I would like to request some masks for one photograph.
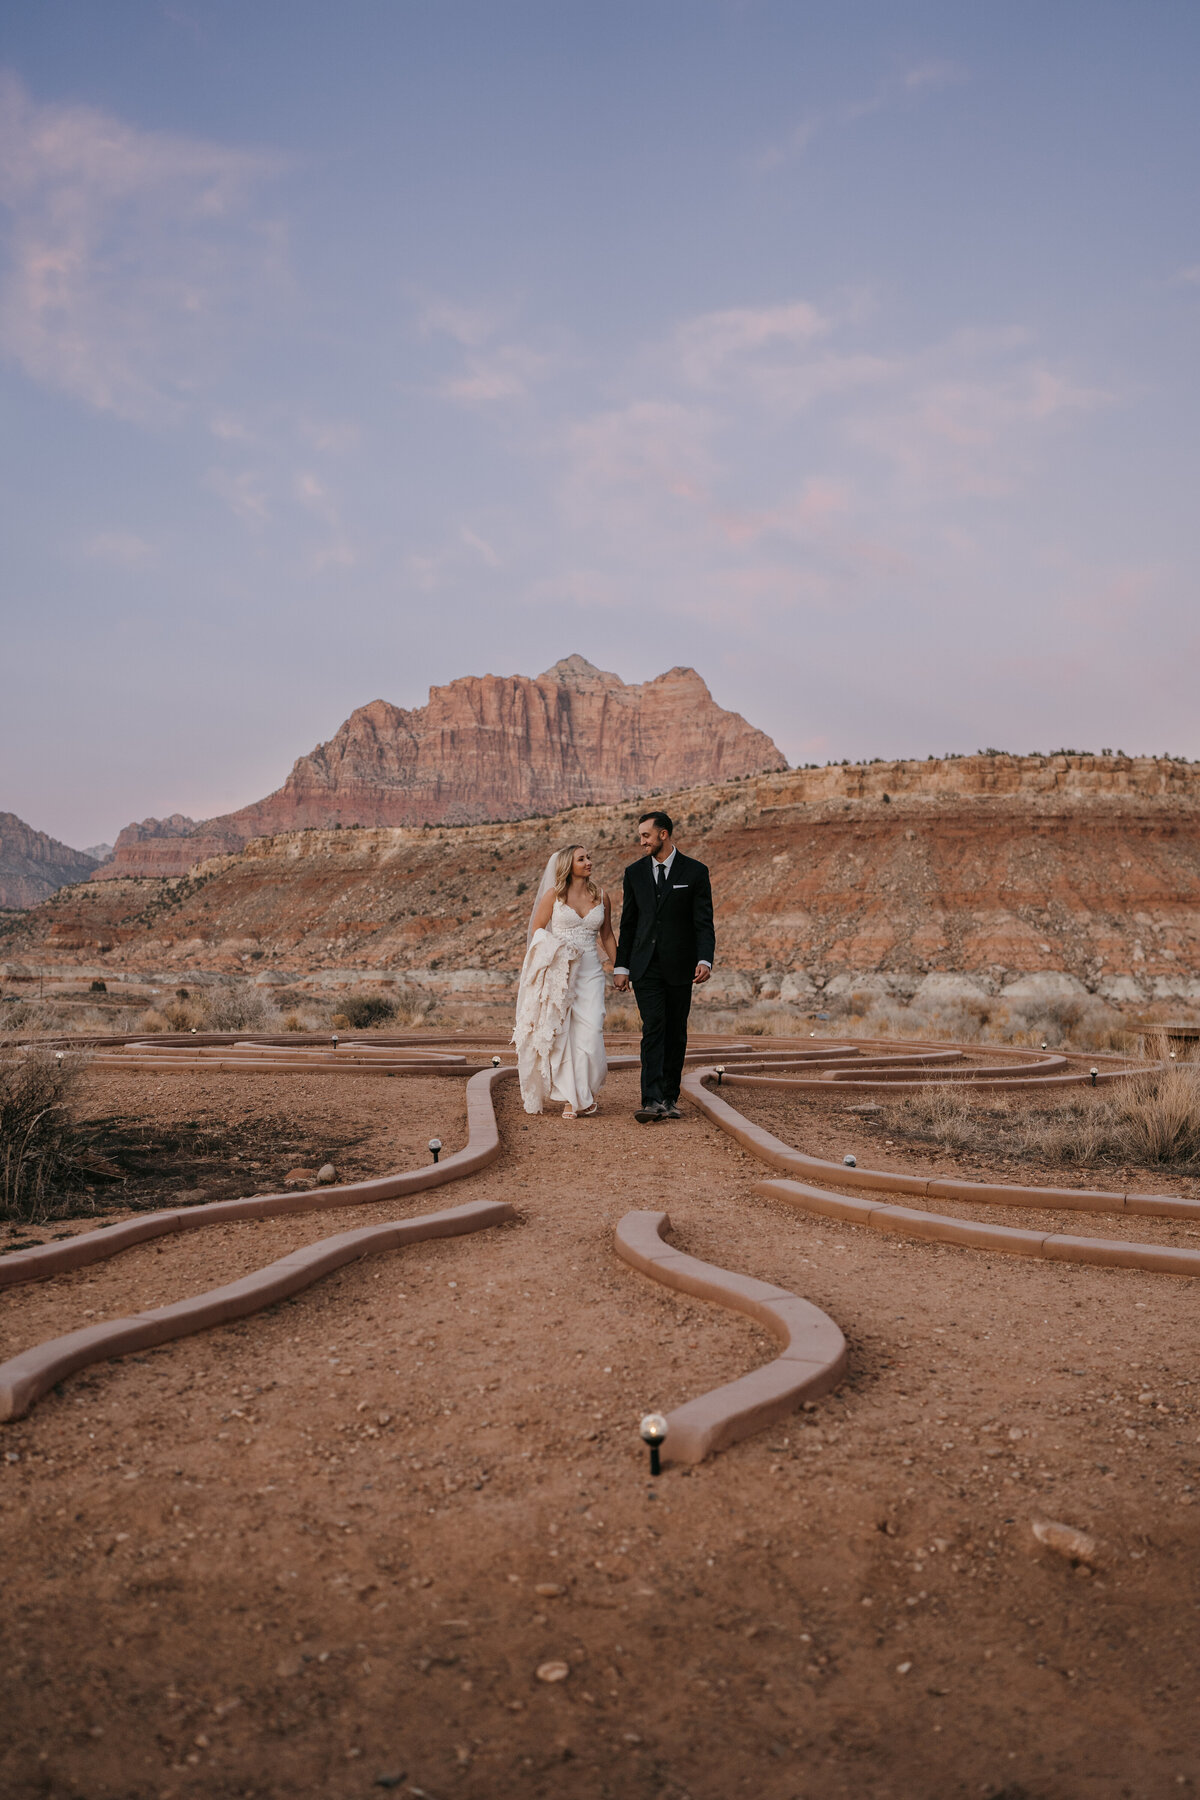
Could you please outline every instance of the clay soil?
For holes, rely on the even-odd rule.
[[[730,1796],[1150,1800],[1200,1782],[1194,1286],[1183,1279],[977,1255],[814,1220],[752,1192],[763,1170],[690,1107],[679,1124],[646,1129],[633,1122],[634,1076],[617,1071],[596,1121],[526,1120],[513,1083],[498,1090],[504,1155],[479,1176],[403,1203],[205,1229],[3,1297],[3,1355],[53,1334],[217,1284],[337,1229],[477,1198],[510,1199],[517,1223],[356,1264],[261,1316],[73,1377],[0,1436],[3,1525],[0,1793],[70,1800],[360,1799],[384,1790],[442,1799]],[[830,1311],[850,1340],[850,1376],[838,1393],[704,1465],[650,1480],[635,1423],[769,1359],[772,1347],[738,1315],[672,1295],[615,1261],[611,1228],[637,1206],[669,1210],[675,1242],[703,1258],[778,1281]],[[353,1136],[354,1173],[413,1164],[433,1131],[453,1149],[465,1135],[461,1081],[218,1075],[138,1080],[93,1073],[96,1108],[166,1127],[194,1118],[259,1118],[262,1175],[274,1180],[295,1153],[271,1148],[278,1125],[317,1148]],[[861,1120],[761,1094],[744,1107],[792,1142],[830,1153]],[[1093,1576],[1037,1546],[1029,1521],[1044,1514],[1096,1532],[1109,1549]],[[912,1146],[889,1149],[897,1169],[943,1161]],[[1176,1229],[1145,1220],[1140,1235],[1170,1242]],[[535,1675],[550,1660],[570,1671],[553,1685]],[[1072,1227],[1111,1236],[1110,1223],[1072,1217]]]

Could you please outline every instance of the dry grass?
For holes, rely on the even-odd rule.
[[[919,999],[908,1005],[866,989],[831,999],[824,1007],[831,1025],[858,1036],[926,1041],[992,1042],[1015,1046],[1069,1048],[1087,1052],[1133,1049],[1136,1039],[1119,1012],[1094,997],[1069,997],[1039,1001],[1010,1001],[1000,997],[966,995],[937,1002]]]
[[[993,1094],[975,1094],[962,1083],[931,1083],[884,1109],[888,1128],[901,1135],[983,1155],[1000,1153],[1020,1159],[1079,1166],[1109,1162],[1190,1170],[1200,1165],[1200,1063],[1187,1061],[1163,1068],[1146,1067],[1125,1082],[1094,1092],[1083,1088],[1047,1107]]]
[[[76,1054],[61,1056],[38,1046],[19,1047],[12,1042],[0,1045],[0,1212],[5,1218],[38,1225],[65,1211],[65,1191],[83,1186],[84,1174],[79,1161],[84,1147],[72,1108],[84,1061]]]

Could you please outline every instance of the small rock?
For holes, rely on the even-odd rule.
[[[1033,1534],[1039,1543],[1073,1562],[1093,1568],[1099,1566],[1102,1560],[1101,1546],[1092,1535],[1064,1523],[1036,1518],[1032,1523]]]
[[[406,1778],[406,1771],[391,1773],[384,1773],[377,1776],[374,1781],[375,1788],[392,1789],[399,1787]]]
[[[570,1673],[569,1665],[565,1661],[557,1660],[550,1660],[540,1664],[535,1672],[538,1680],[548,1683],[556,1683],[567,1679]]]
[[[541,1583],[536,1585],[534,1591],[539,1597],[552,1598],[561,1597],[567,1591],[563,1585],[554,1583]]]
[[[303,1168],[298,1168],[289,1172],[284,1179],[284,1187],[310,1187],[318,1181],[318,1173],[315,1169]]]
[[[324,1163],[317,1172],[316,1179],[319,1185],[332,1185],[337,1179],[335,1166],[331,1163]]]
[[[896,1665],[896,1672],[902,1675],[906,1675],[912,1669],[912,1662],[906,1661]]]

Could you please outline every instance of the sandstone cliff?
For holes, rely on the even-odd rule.
[[[992,990],[1023,977],[1061,975],[1118,1002],[1200,1002],[1200,766],[1148,758],[971,758],[794,771],[666,795],[682,846],[712,867],[719,945],[712,997],[773,993],[803,1001],[851,977],[869,973],[903,986],[959,973]],[[550,847],[577,839],[591,843],[602,880],[619,895],[621,870],[633,854],[634,807],[593,806],[537,821],[423,830],[403,828],[293,832],[257,840],[241,853],[212,860],[183,880],[127,880],[76,887],[5,927],[0,956],[28,967],[286,972],[318,979],[343,969],[442,981],[450,970],[503,988],[519,967],[530,898]]]
[[[431,691],[426,707],[408,711],[379,699],[355,711],[331,740],[297,760],[283,787],[260,802],[179,832],[172,821],[149,821],[121,832],[113,858],[95,877],[108,880],[131,874],[180,874],[202,858],[234,850],[260,835],[311,827],[455,824],[544,816],[571,806],[618,801],[652,792],[788,767],[769,737],[716,704],[698,673],[678,667],[644,684],[627,684],[574,655],[537,677],[466,677]]]
[[[26,824],[13,813],[0,813],[0,908],[25,908],[34,906],[62,887],[86,879],[96,867],[95,860],[83,852],[73,849]]]

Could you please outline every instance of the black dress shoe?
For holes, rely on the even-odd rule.
[[[664,1120],[677,1120],[681,1118],[681,1113],[676,1103],[666,1103],[662,1116]]]
[[[660,1122],[666,1115],[666,1107],[662,1101],[643,1102],[634,1114],[636,1121],[645,1123]]]

